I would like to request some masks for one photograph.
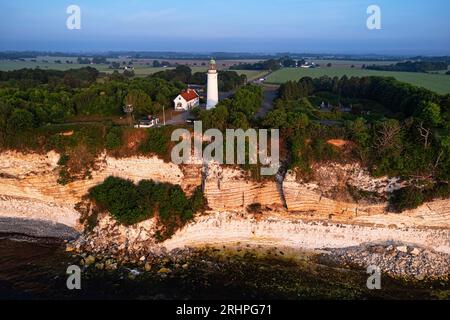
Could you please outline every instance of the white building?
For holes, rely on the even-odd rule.
[[[191,89],[186,89],[188,90],[184,91],[174,99],[174,102],[175,110],[182,111],[186,111],[194,108],[198,106],[199,106],[199,96],[196,91]]]
[[[209,110],[215,108],[219,101],[218,82],[218,74],[216,66],[216,63],[214,59],[211,59],[207,75],[207,102],[206,109]]]

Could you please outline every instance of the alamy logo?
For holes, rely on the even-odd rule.
[[[370,290],[381,290],[381,271],[380,267],[372,265],[367,268],[367,274],[371,275],[367,278],[367,288]]]
[[[222,132],[217,129],[209,129],[203,135],[202,124],[201,120],[194,122],[194,135],[193,139],[190,131],[186,129],[178,129],[173,132],[171,139],[174,142],[179,142],[172,150],[171,156],[172,162],[179,165],[182,164],[208,163],[213,162],[220,164],[248,164],[255,165],[259,163],[263,166],[261,169],[261,175],[275,175],[278,171],[280,166],[279,155],[279,129],[274,129],[270,130],[270,155],[269,157],[268,134],[268,130],[264,129],[257,130],[251,128],[246,131],[239,129],[227,129],[225,142],[226,146],[224,149],[224,137]],[[204,149],[203,142],[210,142]],[[194,142],[194,149],[192,153],[192,139]],[[226,154],[224,158],[224,150]]]
[[[69,290],[81,290],[81,268],[75,265],[73,265],[68,267],[66,272],[69,276],[66,282],[66,285]]]
[[[67,7],[66,13],[70,15],[67,19],[66,21],[66,25],[69,30],[80,30],[81,28],[81,10],[79,6],[77,5],[69,5],[71,6]]]
[[[367,19],[367,28],[370,30],[380,30],[381,28],[381,9],[379,6],[375,5],[370,5],[367,9],[367,14],[370,15]]]

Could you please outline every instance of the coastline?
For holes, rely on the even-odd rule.
[[[155,264],[159,266],[161,260],[177,257],[180,253],[208,249],[238,253],[243,252],[250,252],[262,257],[285,258],[301,261],[306,251],[313,256],[319,256],[325,261],[343,266],[350,266],[365,269],[371,265],[377,264],[385,274],[395,278],[423,280],[448,279],[448,261],[450,261],[450,233],[448,229],[404,228],[356,224],[349,224],[326,221],[309,221],[293,218],[280,217],[275,214],[264,218],[257,218],[239,213],[217,213],[198,217],[196,221],[179,230],[172,238],[161,243],[156,243],[152,237],[152,221],[146,221],[136,226],[126,228],[114,223],[107,215],[100,220],[99,224],[89,235],[84,235],[67,246],[67,251],[89,256],[90,264],[99,264],[102,269],[108,259],[114,259],[113,264],[131,264],[151,267]]]
[[[250,253],[261,258],[288,259],[301,264],[305,256],[315,257],[323,263],[351,269],[365,269],[371,265],[379,266],[382,272],[393,278],[417,281],[432,281],[437,280],[448,281],[450,254],[450,232],[447,228],[398,226],[387,223],[383,225],[364,222],[343,222],[328,220],[314,220],[284,212],[276,212],[266,213],[261,216],[237,212],[216,212],[200,216],[180,230],[172,238],[157,244],[154,239],[154,221],[151,219],[130,227],[121,226],[105,213],[101,216],[97,225],[90,233],[80,233],[73,227],[55,221],[23,218],[16,214],[9,217],[0,216],[0,235],[6,236],[10,235],[46,239],[59,239],[67,242],[66,250],[70,255],[77,256],[83,265],[93,265],[102,270],[116,269],[124,265],[137,266],[146,269],[158,268],[164,271],[166,262],[180,259],[189,260],[193,252],[200,251],[223,252],[231,256],[243,253]],[[178,264],[171,261],[170,265]]]
[[[37,220],[17,218],[3,217],[0,216],[0,236],[8,237],[9,236],[18,236],[35,238],[40,239],[70,240],[74,240],[78,238],[80,234],[74,229],[64,224],[41,220]]]
[[[366,268],[368,263],[380,264],[384,272],[401,277],[440,277],[450,273],[439,262],[434,269],[434,261],[450,261],[450,208],[448,199],[439,199],[425,204],[416,209],[397,214],[387,211],[385,202],[374,204],[363,202],[351,202],[336,195],[335,187],[349,183],[366,192],[375,192],[383,198],[397,183],[386,178],[373,178],[357,164],[327,164],[314,168],[317,175],[311,183],[300,182],[292,173],[285,177],[281,186],[273,182],[260,182],[252,180],[241,170],[211,166],[204,177],[197,167],[179,167],[153,157],[137,157],[117,159],[104,155],[99,159],[99,169],[92,172],[92,179],[79,180],[64,186],[58,184],[58,154],[51,152],[46,155],[5,152],[0,155],[1,182],[0,191],[0,217],[4,222],[4,232],[26,234],[39,237],[58,237],[77,240],[68,243],[67,252],[76,255],[94,256],[94,263],[106,268],[106,260],[113,259],[118,263],[145,264],[158,257],[170,256],[172,252],[210,248],[234,247],[238,252],[253,248],[275,249],[295,257],[299,252],[306,251],[327,255],[335,263]],[[90,203],[83,203],[83,198],[91,187],[100,183],[108,176],[129,178],[136,182],[146,179],[180,185],[185,192],[203,185],[210,209],[176,232],[171,239],[158,244],[155,239],[156,220],[151,219],[129,227],[121,226],[105,212],[98,215],[97,225],[87,233],[79,218],[92,215]],[[262,211],[255,214],[246,213],[246,206],[261,202]]]

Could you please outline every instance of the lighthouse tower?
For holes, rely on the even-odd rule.
[[[209,110],[215,108],[215,107],[219,101],[218,90],[218,74],[216,66],[216,63],[214,59],[211,59],[207,75],[207,102],[206,109]]]

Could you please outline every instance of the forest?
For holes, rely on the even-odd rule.
[[[400,177],[409,182],[411,186],[395,192],[391,200],[399,211],[416,206],[431,198],[450,195],[450,95],[442,96],[427,90],[384,77],[340,78],[321,77],[317,79],[303,78],[296,82],[288,82],[281,86],[279,92],[279,99],[275,104],[275,109],[269,113],[263,121],[264,126],[279,127],[284,133],[290,154],[290,166],[302,169],[306,175],[312,163],[318,161],[346,161],[350,158],[368,167],[375,176],[384,176]],[[348,153],[336,152],[335,148],[325,142],[330,139],[342,139],[351,141],[351,147]],[[328,99],[336,100],[335,104],[351,106],[349,112],[343,112],[337,105],[327,112],[322,110],[316,105],[323,99],[326,103]],[[333,119],[332,125],[323,119]],[[375,104],[378,109],[370,109]]]

